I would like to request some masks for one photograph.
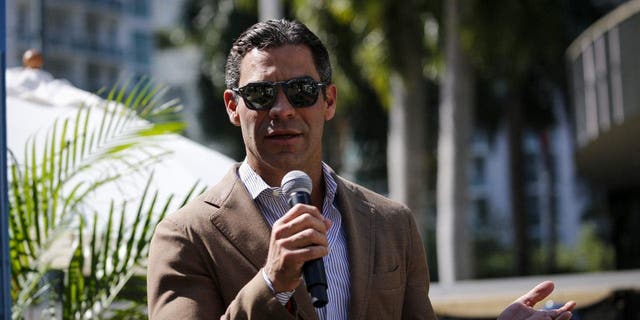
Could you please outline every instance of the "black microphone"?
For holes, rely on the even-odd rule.
[[[322,258],[318,258],[304,263],[303,268],[303,273],[307,289],[311,296],[311,300],[314,307],[320,308],[326,305],[328,301],[327,292],[327,284],[324,264]],[[304,204],[311,204],[311,200],[310,196],[312,188],[312,182],[309,176],[305,173],[299,170],[295,170],[287,173],[283,178],[281,184],[281,188],[288,200],[288,204],[292,207],[299,203]]]

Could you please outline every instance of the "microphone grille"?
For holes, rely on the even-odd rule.
[[[305,172],[298,170],[288,172],[282,179],[281,186],[282,192],[286,195],[293,193],[291,192],[302,191],[311,194],[312,188],[312,182],[309,176]]]

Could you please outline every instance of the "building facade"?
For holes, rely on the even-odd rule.
[[[640,0],[633,0],[624,3],[592,25],[574,41],[567,51],[567,57],[571,72],[572,95],[575,118],[575,133],[577,144],[576,160],[579,171],[588,178],[594,189],[598,192],[602,209],[611,222],[610,236],[616,249],[616,268],[640,268],[640,236],[636,233],[640,228],[640,58]]]
[[[152,26],[151,22],[152,16],[150,0],[125,1],[121,0],[8,0],[6,4],[7,16],[7,67],[16,67],[22,64],[22,56],[25,51],[32,48],[42,52],[44,60],[44,69],[52,73],[54,77],[67,79],[76,86],[86,90],[93,91],[114,85],[121,77],[130,78],[149,74],[151,70],[153,50]]]
[[[580,232],[581,218],[589,202],[585,194],[573,160],[575,149],[571,121],[565,110],[565,103],[558,95],[553,105],[555,125],[542,134],[529,130],[524,132],[523,139],[525,190],[525,200],[527,219],[531,239],[537,246],[546,246],[554,244],[560,244],[570,248],[576,245]],[[472,230],[484,230],[490,234],[498,236],[498,241],[506,245],[513,241],[512,233],[506,231],[512,229],[511,207],[508,162],[508,147],[506,130],[500,127],[496,134],[492,135],[476,130],[471,146],[469,188]],[[495,232],[503,229],[505,232]]]

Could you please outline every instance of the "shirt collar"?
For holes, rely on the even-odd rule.
[[[279,191],[279,187],[271,187],[253,170],[245,159],[240,166],[238,172],[239,176],[241,180],[244,184],[251,196],[254,200],[263,192],[266,190]]]
[[[271,187],[253,170],[245,159],[240,166],[238,172],[240,178],[246,187],[251,196],[254,200],[261,194],[266,191],[270,191],[272,193],[280,193],[280,187]],[[326,163],[322,162],[322,167],[325,184],[325,197],[324,202],[329,203],[333,203],[333,202],[337,188],[337,184],[330,173],[331,169]]]

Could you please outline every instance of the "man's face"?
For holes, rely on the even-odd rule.
[[[287,172],[295,169],[310,172],[319,168],[322,155],[321,147],[324,122],[331,119],[335,115],[336,89],[333,83],[326,88],[326,97],[320,92],[317,101],[311,107],[293,108],[280,86],[276,100],[269,110],[258,111],[249,109],[241,97],[230,90],[226,91],[224,97],[230,121],[241,128],[248,161],[252,168],[270,185],[279,184],[279,180]],[[263,81],[278,82],[306,76],[320,82],[320,77],[313,62],[312,54],[306,46],[298,45],[261,50],[254,49],[245,55],[240,66],[240,78],[238,87],[242,87],[249,83]]]

